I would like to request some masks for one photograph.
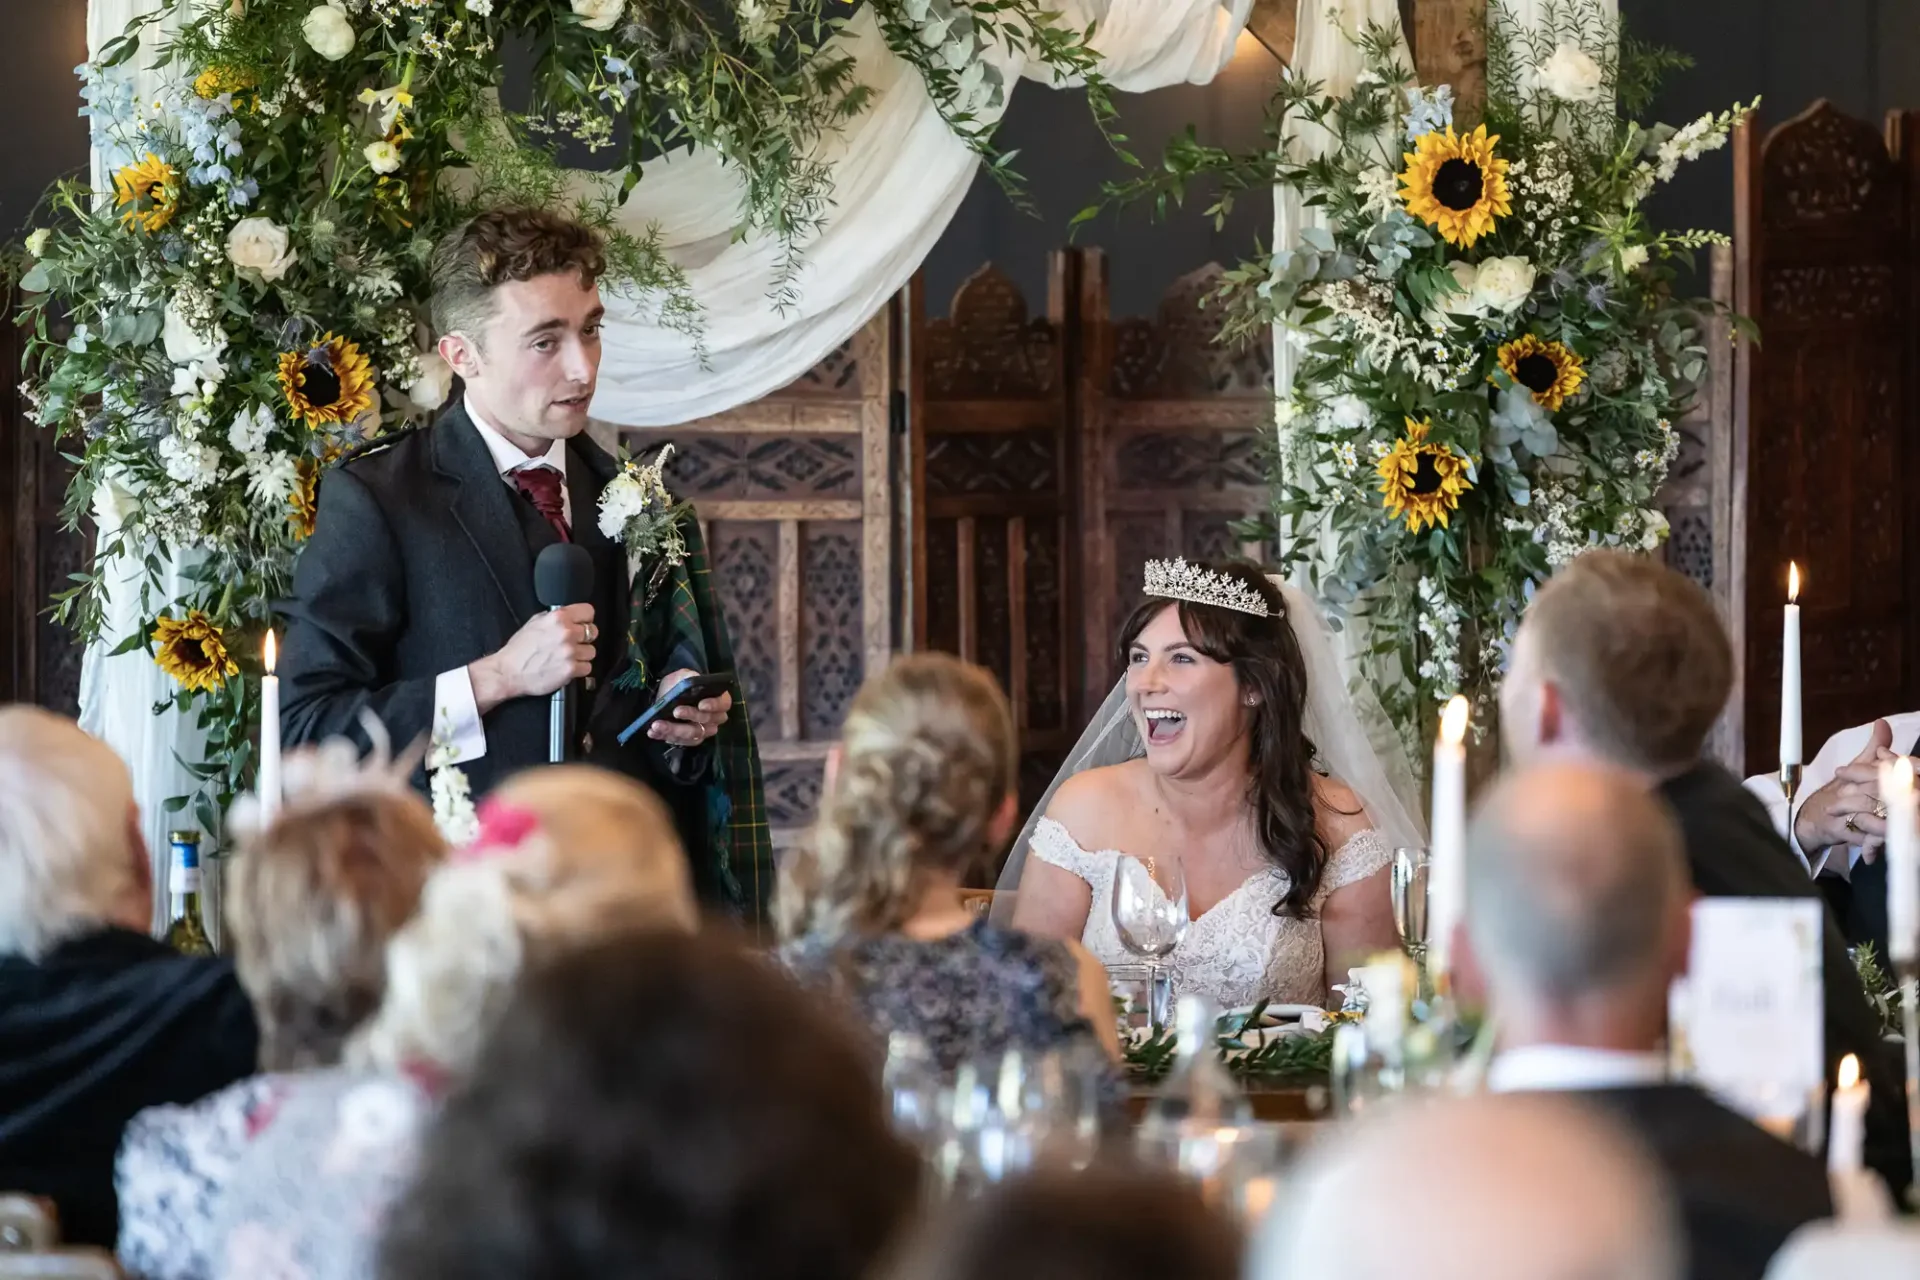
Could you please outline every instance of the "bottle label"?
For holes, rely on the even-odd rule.
[[[197,869],[199,861],[199,851],[197,841],[174,840],[171,844],[173,864],[175,868],[184,867],[190,869]]]
[[[200,891],[200,871],[197,865],[180,865],[177,861],[170,873],[169,884],[170,893],[176,897]]]

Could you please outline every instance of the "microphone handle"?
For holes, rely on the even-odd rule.
[[[554,764],[564,763],[566,759],[567,703],[568,685],[564,685],[550,696],[549,733],[549,763]],[[549,607],[549,612],[553,612],[562,606]]]

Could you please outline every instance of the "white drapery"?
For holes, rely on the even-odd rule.
[[[639,230],[657,224],[663,244],[684,269],[701,312],[706,362],[686,336],[660,327],[642,303],[611,298],[595,417],[633,426],[672,425],[735,408],[791,382],[835,349],[907,282],[944,230],[972,182],[978,159],[943,121],[915,71],[888,51],[870,15],[863,9],[843,35],[855,54],[859,79],[877,90],[867,113],[822,142],[822,157],[833,170],[834,205],[819,236],[806,245],[794,305],[778,312],[769,303],[780,247],[763,237],[731,238],[740,210],[740,178],[706,152],[682,152],[649,167],[621,216]],[[152,710],[173,688],[144,652],[106,656],[141,620],[137,570],[131,565],[108,591],[104,636],[84,656],[80,722],[128,761],[163,885],[168,820],[163,800],[192,789],[178,758],[197,759],[200,745],[180,715]],[[1136,93],[1181,82],[1208,83],[1230,60],[1253,0],[1065,0],[1054,5],[1075,30],[1095,22],[1105,78],[1116,88]],[[161,8],[160,0],[89,0],[89,56],[124,31],[130,20]],[[140,100],[150,101],[161,82],[148,66],[150,52],[169,35],[172,19],[148,27],[142,54],[125,65]],[[1008,85],[1031,70],[1022,57],[1002,57]],[[170,564],[160,587],[164,595],[179,590],[181,564]],[[107,169],[124,158],[94,156],[96,187]]]
[[[704,320],[705,363],[687,337],[653,324],[643,305],[612,300],[594,416],[630,426],[668,426],[704,417],[761,397],[795,380],[850,336],[907,282],[942,234],[972,183],[978,159],[943,121],[915,71],[890,53],[869,11],[861,10],[842,37],[856,57],[857,77],[876,91],[870,109],[842,133],[823,140],[822,155],[833,168],[835,204],[820,235],[807,244],[799,278],[800,300],[782,314],[767,302],[780,257],[779,245],[763,237],[730,243],[729,228],[738,211],[739,178],[706,152],[681,153],[650,167],[620,216],[636,230],[657,226],[664,245],[686,271]],[[1069,0],[1056,6],[1076,30],[1098,21],[1093,43],[1103,57],[1102,75],[1118,90],[1143,91],[1182,82],[1207,83],[1229,62],[1253,0]],[[1010,86],[1023,73],[1047,74],[1019,58],[1001,61]]]

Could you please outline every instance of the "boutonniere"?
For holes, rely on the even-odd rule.
[[[674,447],[667,443],[650,463],[643,465],[623,455],[619,473],[604,488],[598,502],[598,525],[603,534],[625,548],[630,573],[637,573],[638,566],[647,560],[674,567],[684,562],[687,550],[679,519],[690,510],[689,504],[676,502],[664,483],[664,467]]]

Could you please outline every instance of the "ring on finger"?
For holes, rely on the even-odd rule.
[[[1855,816],[1849,816],[1844,825],[1847,830],[1859,834],[1863,834],[1862,830],[1857,823],[1857,815]]]
[[[1875,818],[1884,820],[1887,816],[1887,809],[1884,802],[1877,801],[1873,804],[1872,813]]]

